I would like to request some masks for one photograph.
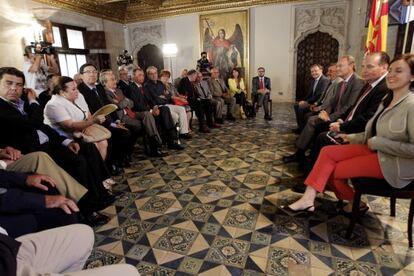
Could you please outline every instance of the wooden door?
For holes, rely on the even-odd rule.
[[[154,66],[159,70],[164,69],[164,63],[162,51],[156,46],[151,44],[147,44],[140,49],[137,55],[139,67],[145,71],[149,66]]]
[[[339,42],[327,33],[317,31],[305,37],[305,39],[299,43],[297,51],[296,87],[296,100],[302,100],[306,95],[312,80],[310,73],[310,66],[314,64],[321,64],[324,68],[324,72],[325,74],[330,63],[337,63],[338,57]]]

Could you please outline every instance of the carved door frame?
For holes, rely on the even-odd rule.
[[[295,102],[296,96],[296,91],[297,51],[299,43],[305,39],[310,34],[318,31],[330,34],[334,38],[338,41],[339,45],[338,53],[339,57],[345,54],[350,47],[348,43],[349,8],[349,1],[331,1],[327,3],[321,1],[318,3],[298,5],[292,8],[291,25],[291,45],[290,54],[292,62],[291,62],[289,70],[291,77],[291,85],[290,89],[292,97],[291,101]],[[300,13],[302,12],[309,13],[311,16],[308,22]],[[343,22],[343,24],[338,24],[338,22]]]

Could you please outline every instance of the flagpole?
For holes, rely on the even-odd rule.
[[[404,38],[402,54],[405,54],[406,45],[407,41],[409,28],[411,15],[411,7],[413,4],[413,0],[410,0],[408,11],[408,22],[406,24],[408,25],[406,25]],[[411,50],[411,45],[410,47],[410,52]]]

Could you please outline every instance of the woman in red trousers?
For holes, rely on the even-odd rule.
[[[305,193],[299,200],[287,206],[282,207],[291,213],[308,212],[314,211],[314,201],[318,192],[323,192],[328,182],[332,185],[336,195],[340,199],[352,201],[354,193],[352,188],[347,183],[348,179],[356,177],[363,177],[385,179],[392,186],[396,188],[402,188],[409,184],[414,178],[414,94],[409,90],[414,88],[414,54],[405,54],[391,63],[386,80],[390,93],[386,96],[373,117],[367,124],[365,132],[347,135],[340,134],[341,139],[351,144],[324,147],[321,152],[312,170],[304,182],[307,186]]]

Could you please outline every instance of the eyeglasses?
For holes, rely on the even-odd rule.
[[[83,73],[91,74],[95,74],[99,73],[95,70],[91,71],[90,70],[86,71],[83,71]]]

